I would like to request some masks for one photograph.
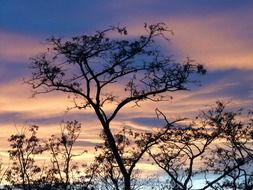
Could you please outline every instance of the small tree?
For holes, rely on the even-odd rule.
[[[73,153],[73,149],[76,143],[80,133],[81,128],[81,124],[76,121],[67,121],[61,129],[61,131],[60,135],[51,135],[47,143],[47,148],[49,151],[51,155],[51,159],[52,167],[49,169],[48,174],[48,180],[52,184],[58,185],[58,189],[59,188],[67,189],[70,185],[71,183],[75,183],[75,179],[74,178],[71,182],[71,177],[74,176],[76,178],[80,177],[79,172],[80,168],[78,168],[80,164],[77,163],[73,161],[73,157],[82,155],[84,153],[76,154]]]
[[[126,38],[121,40],[118,38],[110,39],[108,34],[112,35],[114,33],[127,36],[128,32],[125,27],[111,27],[105,30],[96,32],[94,35],[82,35],[65,41],[60,38],[54,38],[48,39],[52,46],[47,53],[33,59],[32,67],[33,71],[31,79],[27,81],[36,91],[36,93],[48,93],[54,91],[61,91],[74,96],[75,107],[82,109],[89,107],[93,109],[98,119],[101,124],[107,141],[123,177],[125,190],[131,190],[131,180],[132,170],[127,169],[117,147],[115,139],[111,129],[111,124],[122,109],[131,103],[137,104],[141,101],[158,101],[167,100],[164,93],[187,89],[187,85],[190,81],[190,76],[195,73],[205,74],[204,66],[194,64],[188,59],[186,63],[180,64],[176,62],[168,56],[164,56],[155,42],[156,39],[167,40],[166,33],[171,31],[162,23],[152,25],[144,25],[146,35],[142,35],[136,39],[132,39]],[[111,112],[107,112],[104,107],[109,104],[115,106]],[[116,84],[117,90],[113,90]]]
[[[9,150],[9,155],[11,160],[13,161],[10,168],[7,172],[7,181],[14,185],[22,185],[23,190],[31,190],[33,185],[39,179],[35,176],[41,172],[41,168],[35,162],[35,156],[42,153],[45,150],[41,143],[39,138],[37,136],[38,126],[33,125],[28,128],[23,128],[20,133],[11,136],[8,140],[10,143],[11,150]]]

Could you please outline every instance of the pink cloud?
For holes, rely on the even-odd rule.
[[[174,30],[176,34],[172,41],[172,45],[180,55],[186,56],[190,56],[198,62],[205,64],[209,69],[223,69],[228,68],[253,69],[253,55],[252,51],[253,47],[253,40],[247,35],[247,30],[253,30],[253,24],[248,24],[247,20],[242,20],[240,23],[239,18],[223,16],[209,16],[211,17],[199,18],[190,18],[178,19],[172,20],[171,25]],[[252,13],[248,13],[248,18],[253,17]]]
[[[45,45],[42,44],[40,40],[35,38],[19,34],[13,33],[9,33],[4,31],[0,31],[0,37],[1,41],[0,50],[0,59],[2,60],[6,60],[16,62],[27,61],[29,58],[45,51]]]
[[[253,25],[251,19],[253,16],[252,10],[246,10],[240,10],[236,12],[219,13],[219,14],[200,17],[201,16],[174,16],[170,17],[165,15],[156,17],[151,14],[146,20],[150,21],[149,23],[165,22],[173,31],[175,35],[167,35],[171,40],[169,43],[165,44],[168,49],[168,55],[174,54],[177,58],[184,60],[188,56],[200,63],[202,63],[207,66],[209,70],[218,69],[238,68],[241,69],[253,69],[253,55],[252,51],[253,47],[253,41],[252,37]],[[130,36],[138,36],[144,33],[143,26],[143,18],[137,19],[128,26]]]

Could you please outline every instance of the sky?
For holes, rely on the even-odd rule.
[[[193,86],[192,90],[170,94],[174,98],[165,104],[146,103],[139,108],[133,108],[122,113],[113,124],[116,129],[124,125],[139,129],[157,126],[157,122],[153,121],[155,115],[154,108],[159,107],[169,118],[184,117],[191,117],[219,100],[230,102],[232,107],[252,108],[253,104],[253,17],[253,0],[236,1],[226,0],[132,0],[125,1],[117,0],[96,0],[91,1],[85,0],[36,0],[0,0],[0,126],[1,130],[0,137],[0,150],[3,156],[7,156],[8,144],[7,139],[9,135],[16,132],[17,128],[31,124],[37,124],[41,126],[41,136],[46,137],[56,131],[62,120],[77,119],[83,123],[82,133],[78,148],[91,147],[99,141],[98,134],[101,129],[99,125],[91,111],[82,112],[74,111],[66,113],[66,108],[73,104],[65,95],[58,93],[37,96],[32,98],[32,88],[24,83],[23,79],[29,78],[31,72],[29,59],[47,50],[45,40],[52,36],[56,36],[66,38],[81,34],[92,33],[112,25],[125,25],[133,35],[143,34],[143,23],[151,23],[165,22],[175,34],[170,36],[170,41],[164,47],[164,52],[169,55],[173,55],[180,63],[188,57],[204,65],[207,70],[207,74],[199,78],[201,85]]]

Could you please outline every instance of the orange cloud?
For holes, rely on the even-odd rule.
[[[66,111],[66,105],[68,105],[68,102],[66,97],[62,96],[49,95],[37,98],[31,98],[32,93],[28,86],[19,82],[15,82],[15,81],[0,86],[1,92],[0,97],[0,101],[1,105],[0,112],[38,112],[42,117],[45,112],[47,112],[48,116],[49,114],[53,114],[61,112],[65,109]]]

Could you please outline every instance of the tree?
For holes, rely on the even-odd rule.
[[[67,189],[73,184],[78,183],[76,184],[81,185],[78,178],[82,177],[81,176],[80,171],[82,167],[79,163],[74,162],[73,158],[77,156],[81,156],[84,152],[77,154],[73,154],[73,150],[76,143],[80,134],[81,126],[80,122],[74,121],[67,121],[61,129],[60,135],[51,135],[46,144],[47,148],[51,155],[50,161],[52,165],[47,172],[48,173],[47,182],[58,188]],[[89,176],[89,183],[82,183],[82,189],[88,189],[92,182],[92,177],[94,176]]]
[[[42,153],[45,150],[38,137],[37,136],[38,126],[33,125],[28,128],[28,131],[26,127],[19,133],[11,136],[8,140],[10,143],[11,150],[9,150],[9,155],[11,160],[13,160],[11,167],[7,171],[7,181],[14,185],[22,185],[23,190],[31,190],[34,183],[39,179],[37,175],[41,173],[41,167],[35,163],[35,156]]]
[[[252,175],[250,170],[244,168],[252,164],[253,158],[253,150],[250,141],[252,141],[253,126],[251,114],[246,116],[242,121],[242,114],[241,110],[237,111],[226,111],[225,104],[218,101],[216,107],[204,112],[187,126],[175,126],[170,128],[165,136],[164,134],[155,148],[154,146],[149,152],[155,163],[167,173],[170,183],[167,185],[168,189],[187,190],[193,188],[193,177],[197,175],[202,176],[206,179],[205,184],[199,189],[203,190],[208,189],[252,189]],[[213,178],[209,178],[211,174]]]
[[[131,172],[135,166],[133,163],[137,164],[142,157],[142,156],[146,151],[148,147],[150,147],[156,143],[157,139],[152,139],[149,133],[142,133],[129,129],[123,128],[121,131],[117,132],[114,136],[117,148],[127,170],[132,173],[131,180],[131,189],[138,189],[140,185],[138,179],[138,171]],[[95,158],[94,164],[97,165],[97,170],[99,175],[97,177],[99,182],[105,189],[110,190],[119,190],[124,188],[124,179],[111,150],[108,142],[103,132],[101,136],[104,140],[104,142],[96,146],[95,149],[98,154]]]
[[[217,189],[215,183],[219,182],[218,185],[224,188],[224,185],[229,188],[236,189],[241,189],[245,190],[252,189],[252,173],[251,166],[253,162],[253,151],[252,147],[253,131],[253,115],[252,111],[245,111],[241,109],[234,111],[227,110],[224,103],[218,102],[216,108],[210,110],[204,114],[204,118],[206,118],[210,126],[215,128],[219,128],[222,133],[221,139],[223,142],[212,151],[210,156],[206,163],[207,171],[205,172],[213,172],[216,174],[220,175],[216,180],[207,183],[207,186]]]
[[[25,190],[38,189],[69,189],[73,184],[77,190],[79,186],[83,190],[93,190],[93,177],[90,173],[92,168],[88,169],[80,164],[73,161],[74,156],[81,156],[85,151],[79,154],[74,154],[73,150],[79,136],[81,127],[81,124],[76,121],[67,121],[61,129],[60,135],[53,135],[48,139],[39,139],[37,136],[38,126],[33,125],[28,128],[23,128],[18,134],[12,135],[9,139],[11,148],[9,151],[10,161],[10,167],[5,170],[1,168],[1,179],[6,176],[6,180],[16,187],[20,187]],[[45,165],[36,159],[37,154],[42,154],[51,161],[51,165],[49,164]],[[86,181],[81,181],[81,177],[85,177]],[[84,173],[79,172],[83,169],[85,169]],[[13,188],[10,186],[6,186],[6,188]],[[50,156],[49,158],[48,152]]]
[[[50,137],[47,144],[48,150],[49,150],[52,157],[51,160],[53,173],[57,175],[59,178],[59,180],[57,180],[57,183],[63,185],[63,189],[67,189],[67,187],[70,183],[70,164],[74,155],[73,154],[72,152],[73,146],[77,139],[80,133],[80,131],[81,125],[76,121],[72,122],[67,122],[62,129],[61,132],[60,136],[51,135],[51,139]]]
[[[187,85],[190,81],[190,76],[195,73],[204,74],[205,70],[202,65],[198,65],[194,64],[188,59],[186,63],[180,64],[174,61],[168,56],[164,56],[156,43],[156,39],[167,40],[167,33],[171,31],[162,23],[151,25],[144,24],[146,35],[141,35],[139,38],[133,39],[126,38],[122,40],[118,38],[110,39],[109,35],[117,34],[122,35],[118,37],[127,36],[128,32],[125,27],[111,27],[102,31],[98,31],[93,35],[86,35],[78,36],[66,41],[59,38],[52,37],[49,41],[52,46],[47,53],[32,59],[32,76],[27,82],[31,84],[36,94],[41,93],[48,93],[54,91],[60,91],[74,96],[75,107],[81,109],[92,108],[100,123],[110,148],[124,179],[124,186],[125,190],[131,190],[131,177],[133,169],[129,170],[126,167],[117,147],[115,139],[111,129],[111,123],[123,108],[132,103],[138,104],[141,101],[161,101],[166,100],[167,92],[173,92],[187,89]],[[106,112],[105,107],[109,104],[114,106],[113,112]],[[115,84],[117,84],[117,91],[111,89],[115,88]],[[134,169],[136,163],[131,163]]]

